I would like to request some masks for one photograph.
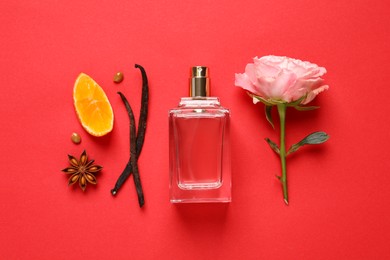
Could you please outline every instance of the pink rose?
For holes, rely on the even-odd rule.
[[[259,102],[259,97],[272,104],[283,103],[289,103],[303,98],[300,104],[306,104],[313,100],[316,95],[329,88],[329,85],[324,85],[321,76],[326,73],[326,69],[309,62],[291,58],[271,55],[259,58],[255,56],[254,63],[250,63],[246,65],[245,73],[239,74],[235,74],[235,85],[240,87],[254,94],[253,101],[255,103]]]

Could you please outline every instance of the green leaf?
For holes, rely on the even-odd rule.
[[[299,111],[307,111],[314,110],[319,108],[319,106],[295,106],[294,108]]]
[[[255,98],[267,106],[271,106],[274,105],[263,98],[259,96],[253,94],[249,92],[246,93],[252,98]]]
[[[295,107],[299,105],[300,105],[301,101],[302,102],[305,98],[306,100],[307,94],[303,96],[297,100],[294,101],[287,104],[287,106],[291,107]]]
[[[271,125],[273,129],[275,129],[272,117],[272,106],[270,106],[266,105],[265,107],[265,111],[267,120]]]
[[[265,138],[265,139],[271,148],[275,153],[280,154],[280,150],[278,146],[278,145],[268,138]]]
[[[320,131],[319,132],[315,132],[311,134],[310,134],[304,138],[299,142],[291,146],[287,154],[288,155],[296,151],[301,147],[305,145],[320,144],[325,142],[329,139],[329,135],[324,132]]]

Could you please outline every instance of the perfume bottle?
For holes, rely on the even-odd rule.
[[[169,111],[169,154],[170,160],[169,164],[170,176],[170,202],[175,203],[206,202],[231,202],[231,180],[230,157],[229,128],[230,114],[229,110],[221,106],[218,97],[210,97],[209,71],[207,67],[199,66],[191,67],[191,74],[189,92],[191,97],[185,97],[181,98],[179,105]]]

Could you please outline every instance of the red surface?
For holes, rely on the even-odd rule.
[[[288,0],[260,1],[59,1],[1,1],[0,6],[0,85],[1,146],[0,219],[0,255],[2,259],[327,259],[389,259],[390,223],[388,219],[390,203],[389,140],[390,121],[389,113],[390,7],[386,1],[328,1]],[[200,64],[210,67],[213,92],[232,112],[233,188],[233,202],[229,205],[170,205],[168,198],[168,129],[167,110],[177,104],[180,97],[187,94],[188,67]],[[325,145],[303,148],[288,160],[290,206],[284,205],[280,185],[275,177],[280,171],[279,161],[264,141],[265,136],[277,141],[278,132],[271,129],[264,117],[262,104],[253,105],[243,90],[234,86],[234,73],[242,72],[253,56],[283,55],[310,61],[327,68],[326,81],[330,86],[330,90],[319,95],[314,104],[322,106],[318,111],[304,112],[287,111],[287,144],[290,145],[312,131],[324,130],[332,136]],[[144,65],[150,80],[150,114],[145,144],[139,161],[146,202],[144,209],[138,207],[133,181],[129,180],[115,198],[109,192],[126,163],[129,155],[129,125],[124,106],[116,92],[123,91],[138,114],[140,105],[141,77],[133,63]],[[80,72],[89,73],[105,90],[114,108],[115,122],[113,133],[103,138],[90,137],[81,127],[73,110],[72,91],[74,81]],[[104,168],[95,187],[89,186],[84,194],[78,187],[67,187],[67,177],[60,170],[68,165],[67,154],[79,155],[84,148]],[[119,69],[125,73],[125,80],[119,86],[112,83],[112,77]],[[70,134],[78,131],[84,139],[80,145],[71,144]]]

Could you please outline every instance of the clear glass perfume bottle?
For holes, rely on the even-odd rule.
[[[169,111],[169,119],[170,187],[170,201],[174,203],[197,202],[231,202],[231,180],[230,157],[229,128],[230,115],[229,110],[221,106],[218,98],[214,97],[209,97],[210,87],[207,67],[199,66],[191,68],[190,89],[190,97],[182,97],[179,106]]]

